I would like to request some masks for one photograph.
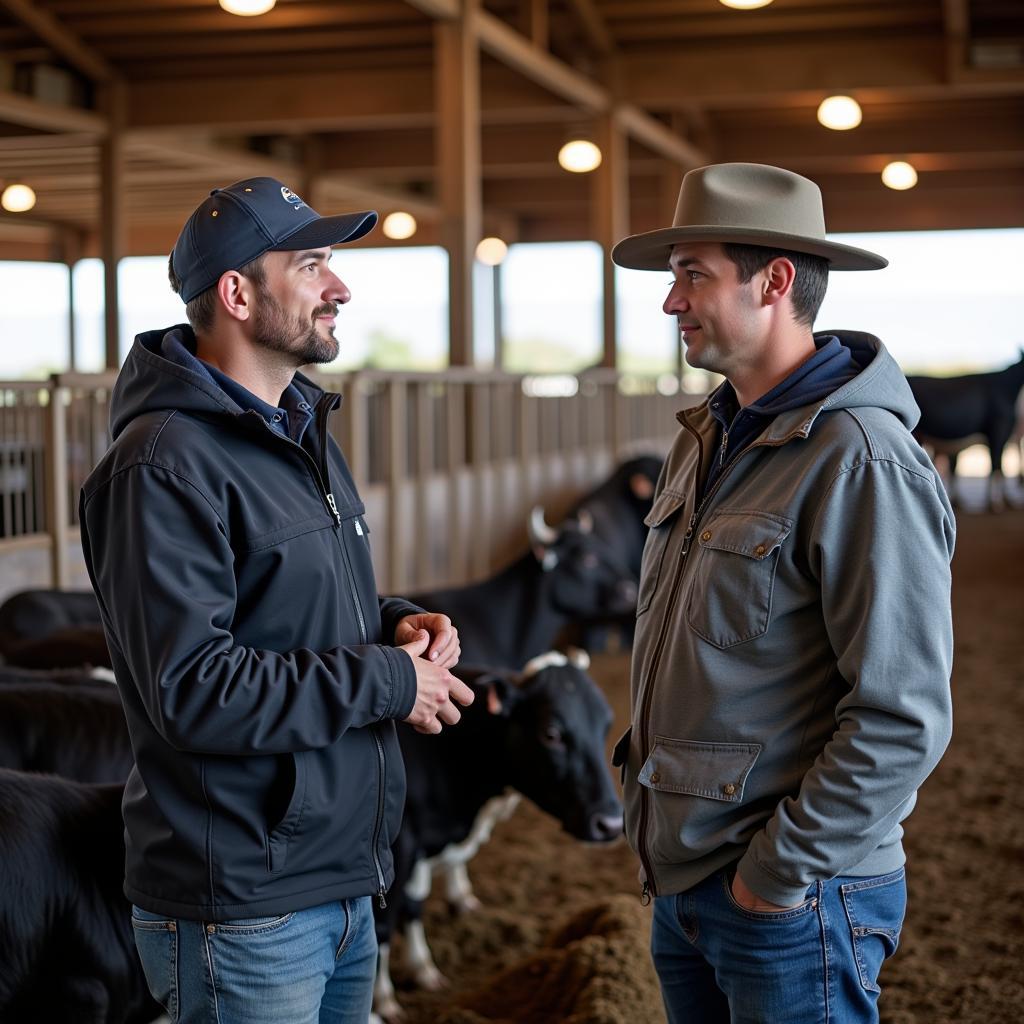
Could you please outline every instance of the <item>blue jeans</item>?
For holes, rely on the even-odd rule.
[[[726,868],[679,895],[656,897],[652,925],[652,954],[670,1024],[871,1024],[878,1021],[878,976],[883,960],[895,951],[907,904],[904,869],[879,877],[840,877],[811,887],[803,904],[788,911],[767,913],[742,909],[731,896],[732,868]]]
[[[327,904],[282,916],[242,919],[218,924],[168,918],[133,906],[132,921],[136,944],[151,993],[169,1014],[172,1024],[366,1024],[370,1013],[377,952],[371,903],[369,896]]]

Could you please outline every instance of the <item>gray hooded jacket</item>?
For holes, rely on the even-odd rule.
[[[919,414],[904,376],[878,340],[865,334],[833,331],[864,367],[858,376],[816,404],[777,415],[761,436],[735,458],[701,499],[717,433],[707,402],[678,414],[682,428],[668,456],[647,522],[632,678],[632,727],[616,746],[614,761],[623,769],[627,837],[641,859],[641,879],[655,895],[682,892],[732,861],[751,891],[783,907],[800,903],[811,884],[840,875],[868,876],[889,872],[904,864],[901,821],[912,811],[917,789],[935,766],[950,739],[952,636],[949,580],[955,521],[943,488],[928,458],[909,434]]]

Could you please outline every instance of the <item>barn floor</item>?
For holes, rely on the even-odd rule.
[[[1024,766],[1024,662],[1021,657],[1024,609],[1020,596],[1024,559],[1024,510],[998,515],[961,515],[954,571],[954,606],[957,646],[953,685],[956,704],[955,736],[946,757],[923,789],[907,829],[910,906],[900,949],[883,971],[883,1024],[1010,1024],[1024,1016],[1024,789],[1020,781]],[[436,895],[428,905],[426,926],[436,962],[453,984],[441,994],[410,991],[395,949],[394,973],[408,1024],[660,1024],[664,1021],[655,978],[646,951],[650,913],[640,906],[634,857],[624,844],[602,848],[577,845],[532,806],[522,806],[475,859],[470,871],[485,910],[468,918],[450,919]],[[610,654],[596,658],[591,672],[604,688],[616,712],[616,736],[628,714],[628,655]]]

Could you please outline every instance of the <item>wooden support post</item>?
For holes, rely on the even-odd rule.
[[[612,247],[629,233],[629,175],[626,137],[612,113],[599,117],[595,136],[603,156],[601,165],[593,172],[592,205],[592,234],[603,248],[602,277],[603,341],[601,365],[613,368],[617,365],[617,346],[615,270],[610,257]]]
[[[46,524],[52,542],[51,557],[51,584],[56,589],[68,588],[70,581],[70,571],[68,553],[70,526],[68,487],[67,412],[66,401],[69,395],[68,389],[60,386],[53,380],[50,387],[45,454],[46,466]]]
[[[435,26],[437,133],[437,166],[442,215],[441,240],[449,255],[449,310],[450,332],[449,360],[451,365],[471,365],[473,361],[473,269],[476,246],[480,239],[482,220],[480,137],[480,100],[479,49],[475,24],[479,0],[463,0],[462,16],[457,20],[439,23]]]
[[[124,134],[126,102],[125,89],[122,83],[113,81],[102,88],[102,107],[108,123],[108,130],[100,145],[101,253],[104,265],[104,312],[106,364],[107,369],[117,369],[120,363],[119,325],[118,264],[125,247],[124,188],[125,181]]]

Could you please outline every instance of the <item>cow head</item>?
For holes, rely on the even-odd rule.
[[[592,517],[584,510],[555,529],[546,523],[543,510],[538,506],[531,513],[528,528],[532,550],[541,568],[547,575],[547,593],[552,604],[561,612],[573,618],[591,618],[629,614],[636,610],[637,582],[634,574],[612,546],[594,532]]]
[[[559,821],[567,832],[583,841],[604,842],[615,840],[622,834],[622,808],[615,791],[605,755],[606,738],[612,722],[612,712],[603,694],[585,671],[585,651],[571,658],[559,652],[550,652],[532,660],[519,675],[494,674],[488,678],[487,708],[491,714],[506,717],[504,761],[513,787]]]

